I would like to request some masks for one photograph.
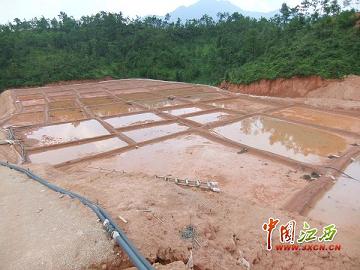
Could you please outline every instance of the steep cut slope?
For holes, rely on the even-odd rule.
[[[351,75],[341,80],[327,80],[317,76],[305,77],[294,77],[290,79],[285,79],[281,78],[273,80],[262,80],[248,85],[244,84],[234,84],[226,82],[221,83],[220,88],[235,92],[253,95],[263,96],[284,97],[293,97],[330,98],[345,100],[360,101],[360,76]]]

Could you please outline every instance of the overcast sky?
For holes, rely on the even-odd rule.
[[[99,11],[122,12],[127,16],[134,17],[137,15],[141,16],[150,15],[163,15],[172,11],[179,6],[183,5],[188,6],[198,1],[196,0],[0,0],[0,23],[6,23],[13,20],[14,18],[25,19],[44,16],[48,18],[56,17],[60,11],[64,11],[69,15],[79,18],[84,15],[92,15]],[[229,0],[244,10],[259,11],[272,11],[280,8],[282,2],[287,2],[291,7],[302,1],[300,0]]]

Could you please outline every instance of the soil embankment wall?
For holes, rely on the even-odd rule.
[[[262,80],[248,85],[242,84],[234,84],[227,82],[222,82],[219,87],[230,91],[240,93],[260,96],[289,97],[295,98],[300,97],[325,98],[333,98],[347,100],[360,100],[360,76],[352,75],[340,80],[327,80],[317,76],[305,77],[295,77],[288,79],[279,78],[274,80]]]

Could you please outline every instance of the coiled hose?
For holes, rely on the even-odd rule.
[[[5,162],[0,161],[0,165],[10,168],[27,175],[30,178],[36,181],[54,191],[59,193],[64,194],[77,199],[86,206],[90,208],[96,214],[103,224],[106,230],[116,242],[124,251],[128,256],[136,268],[142,270],[152,270],[154,269],[151,265],[140,253],[136,248],[130,241],[125,234],[117,225],[112,219],[108,213],[102,208],[96,204],[84,197],[71,191],[62,188],[55,185],[32,173],[29,169],[25,169],[16,165]]]

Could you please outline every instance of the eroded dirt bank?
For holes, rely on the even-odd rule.
[[[304,77],[305,78],[297,77],[286,79],[281,78],[274,80],[263,80],[248,85],[242,84],[233,84],[225,81],[221,83],[220,88],[239,93],[262,96],[283,97],[287,97],[298,98],[302,97],[319,98],[332,98],[345,100],[360,101],[360,93],[359,89],[360,85],[360,76],[356,76],[352,75],[340,80],[326,80],[318,76]]]

